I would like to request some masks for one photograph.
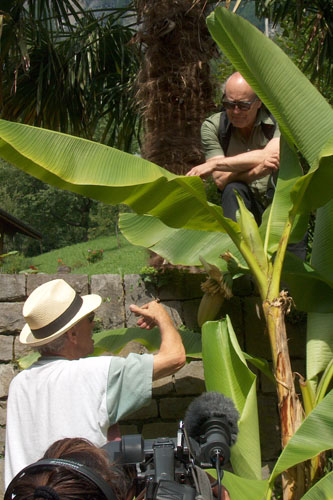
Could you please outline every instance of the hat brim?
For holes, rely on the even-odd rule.
[[[81,307],[74,317],[64,326],[56,332],[49,336],[42,339],[38,339],[35,337],[28,324],[24,326],[20,334],[19,340],[23,344],[31,346],[39,346],[44,345],[54,340],[60,336],[65,333],[87,315],[97,309],[101,305],[102,299],[99,295],[95,294],[90,294],[82,297],[83,302]]]

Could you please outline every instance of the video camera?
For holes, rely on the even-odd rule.
[[[223,474],[223,467],[229,462],[230,454],[230,447],[234,444],[238,430],[237,423],[239,416],[231,400],[218,393],[208,391],[192,402],[187,411],[184,423],[181,421],[175,438],[164,437],[144,440],[140,434],[123,436],[120,441],[110,442],[103,447],[112,463],[136,467],[136,477],[137,495],[143,492],[145,500],[190,500],[199,498],[207,500],[213,499],[212,486],[217,485],[218,494],[216,498],[221,498],[221,482]],[[203,469],[213,469],[217,472],[217,481],[212,484]]]

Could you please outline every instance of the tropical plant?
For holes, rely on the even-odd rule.
[[[277,26],[281,23],[289,21],[296,32],[298,37],[302,39],[303,50],[302,59],[302,69],[306,70],[310,70],[312,80],[322,81],[324,86],[328,85],[332,82],[333,62],[333,6],[332,2],[325,0],[255,0],[256,8],[256,12],[259,17],[268,17]]]
[[[208,26],[213,36],[229,58],[276,117],[283,135],[280,172],[275,198],[259,230],[251,216],[241,204],[238,223],[225,218],[220,207],[207,202],[203,183],[199,178],[176,176],[145,160],[92,142],[50,131],[4,121],[0,122],[0,155],[20,168],[49,183],[110,203],[124,203],[130,205],[140,216],[128,214],[122,217],[122,226],[136,243],[148,246],[175,263],[198,265],[200,254],[208,262],[226,270],[228,263],[220,260],[219,255],[228,251],[233,255],[228,259],[236,272],[251,272],[256,279],[261,296],[272,348],[273,370],[277,385],[281,417],[283,445],[295,433],[302,420],[302,408],[296,393],[289,359],[284,317],[288,302],[285,294],[280,295],[280,279],[282,271],[294,299],[300,309],[328,314],[333,310],[333,289],[330,275],[317,270],[286,253],[286,242],[298,240],[303,235],[309,211],[322,207],[318,222],[330,213],[332,201],[333,111],[324,99],[278,47],[244,20],[223,9],[217,9],[208,19]],[[328,346],[324,357],[319,352],[317,341],[321,331],[314,333],[316,347],[311,358],[321,358],[311,379],[315,380],[328,365],[327,358],[332,359],[332,332],[327,333]],[[288,481],[285,498],[301,498],[304,480],[295,481],[292,470],[287,476]],[[309,172],[303,177],[294,147],[301,152],[310,165]],[[324,373],[325,383],[319,384],[313,403],[319,403],[331,374],[329,370]],[[297,470],[304,473],[303,466]]]
[[[16,0],[2,3],[0,14],[0,61],[2,70],[0,76],[0,109],[3,118],[22,122],[89,138],[129,151],[138,130],[132,87],[138,66],[138,54],[129,43],[134,33],[133,28],[119,22],[130,14],[130,8],[108,8],[102,12],[83,8],[77,0],[29,1]]]
[[[333,390],[321,401],[302,423],[283,450],[274,467],[270,476],[267,480],[262,480],[261,476],[258,443],[258,424],[256,412],[257,403],[256,398],[256,377],[247,366],[246,359],[240,348],[229,318],[220,321],[205,323],[202,330],[202,352],[204,363],[204,371],[207,390],[216,390],[232,398],[240,412],[239,435],[236,444],[231,451],[233,470],[234,474],[225,473],[224,482],[230,493],[231,498],[246,498],[250,500],[271,500],[275,481],[278,476],[286,470],[323,452],[332,448],[333,444],[332,426]],[[325,478],[315,484],[302,498],[307,499],[330,499],[333,485],[333,472],[330,472]],[[221,377],[221,368],[229,374],[225,377]]]

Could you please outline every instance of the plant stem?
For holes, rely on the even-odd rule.
[[[296,393],[291,366],[285,324],[285,312],[288,305],[286,298],[281,295],[273,301],[265,300],[263,304],[263,308],[271,344],[274,375],[277,383],[277,390],[281,427],[281,433],[282,447],[284,447],[302,422],[303,414],[302,406]],[[284,500],[298,500],[303,495],[305,488],[305,479],[304,465],[301,464],[285,472],[283,478]]]

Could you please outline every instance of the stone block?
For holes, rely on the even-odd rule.
[[[0,449],[4,447],[5,443],[6,430],[5,427],[0,427]]]
[[[9,385],[11,381],[18,372],[18,370],[15,370],[12,364],[0,364],[0,398],[5,398],[8,394]]]
[[[184,298],[189,299],[196,299],[202,296],[201,284],[206,278],[206,273],[193,273],[181,272],[174,270],[169,273],[170,278],[170,282],[158,289],[159,298],[164,301],[165,300],[183,300]],[[168,277],[168,273],[164,276]]]
[[[143,426],[142,434],[145,439],[152,439],[162,437],[176,437],[177,433],[178,426],[178,422],[172,422],[168,423],[164,422],[157,422],[153,423],[150,423]]]
[[[276,384],[262,373],[260,373],[260,384],[262,393],[267,394],[272,393],[276,394]],[[272,367],[272,363],[269,363],[270,367],[271,369]]]
[[[220,316],[221,317],[229,316],[234,330],[237,336],[238,341],[242,349],[244,348],[245,335],[243,319],[243,300],[238,297],[232,297],[231,299],[225,300],[221,309]]]
[[[2,458],[0,458],[0,492],[4,492],[5,491],[4,474],[4,459]],[[0,494],[0,498],[2,499],[3,498],[2,494]]]
[[[177,394],[192,395],[199,395],[205,391],[204,370],[202,361],[192,361],[179,370],[175,375],[175,388]]]
[[[148,352],[148,349],[142,344],[138,342],[134,341],[130,341],[123,347],[119,353],[117,353],[117,356],[126,357],[131,353],[143,354]]]
[[[5,425],[6,423],[6,415],[7,403],[4,401],[0,401],[0,425]]]
[[[240,296],[242,297],[255,295],[259,295],[257,287],[251,275],[243,275],[233,281],[232,291],[235,296]]]
[[[171,394],[175,391],[175,387],[174,376],[167,376],[153,382],[152,391],[153,397],[155,396],[162,395]]]
[[[270,395],[258,395],[259,420],[260,436],[262,459],[264,461],[268,461],[275,460],[279,455],[281,451],[280,423],[277,402],[277,398]]]
[[[262,474],[262,479],[269,479],[270,476],[273,469],[275,465],[276,461],[267,461],[269,462],[263,461],[262,464],[262,470],[261,468]]]
[[[0,274],[0,301],[12,302],[14,301],[16,302],[21,300],[25,300],[26,295],[25,286],[25,276],[16,274]]]
[[[16,359],[16,360],[22,357],[27,355],[32,352],[32,349],[29,347],[25,345],[20,343],[19,339],[19,335],[18,334],[14,336],[14,359]]]
[[[25,323],[22,315],[22,311],[23,303],[16,302],[8,303],[0,302],[0,333],[16,333],[20,332],[23,327]]]
[[[0,360],[3,361],[12,361],[13,359],[13,354],[14,336],[10,335],[0,335],[0,347],[1,345],[0,352]]]
[[[244,325],[246,329],[245,338],[245,343],[244,347],[246,352],[257,357],[263,357],[264,359],[271,360],[271,352],[269,339],[266,330],[266,326],[261,306],[260,298],[252,297],[248,297],[244,302]]]
[[[160,410],[160,417],[163,419],[170,419],[178,421],[184,418],[186,410],[191,402],[195,398],[191,397],[180,397],[176,398],[169,398],[161,399],[159,404]]]
[[[299,358],[306,359],[306,327],[307,329],[306,320],[295,324],[288,322],[288,315],[286,318],[286,327],[288,342],[288,347],[291,358]]]
[[[120,275],[109,275],[104,274],[100,275],[95,275],[91,277],[91,293],[95,293],[101,296],[103,300],[101,305],[96,312],[96,318],[101,320],[103,330],[104,329],[115,329],[124,327],[125,321],[124,298],[122,279]]]
[[[121,434],[122,436],[127,435],[139,434],[138,428],[136,425],[120,424],[120,428]]]
[[[151,284],[144,283],[140,275],[134,274],[124,275],[125,310],[125,315],[127,328],[128,327],[136,326],[137,318],[129,309],[130,304],[134,304],[140,306],[155,299],[157,297],[156,290]]]
[[[185,300],[181,301],[182,309],[182,317],[184,325],[189,329],[195,331],[202,331],[198,325],[197,320],[197,314],[201,299]]]
[[[155,400],[151,400],[150,404],[128,415],[123,419],[126,421],[137,421],[141,420],[154,418],[158,416],[158,410],[157,401]]]
[[[165,309],[166,309],[173,321],[176,326],[177,327],[183,324],[182,313],[182,306],[180,302],[176,301],[168,301],[166,302],[162,302],[163,305]]]
[[[89,294],[89,289],[88,276],[86,275],[72,274],[68,273],[62,274],[58,273],[53,275],[45,274],[32,274],[27,276],[27,295],[30,295],[33,290],[39,286],[49,281],[56,279],[62,279],[75,289],[80,295],[85,295]]]

